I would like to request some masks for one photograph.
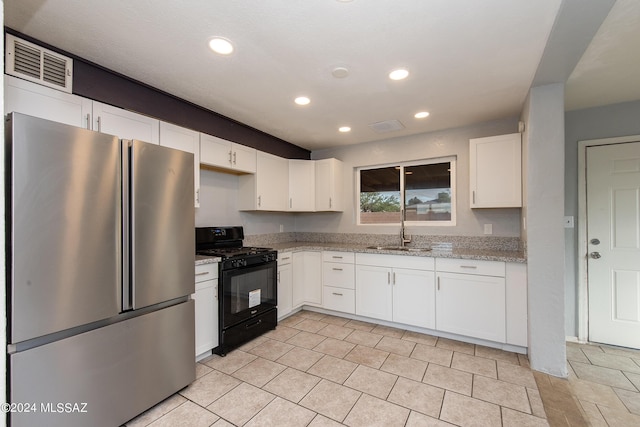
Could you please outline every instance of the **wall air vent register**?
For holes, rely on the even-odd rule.
[[[72,93],[72,85],[73,63],[72,59],[6,33],[6,54],[5,61],[7,74],[37,83],[66,92]]]

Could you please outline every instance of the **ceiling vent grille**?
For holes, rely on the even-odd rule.
[[[400,130],[405,128],[403,124],[399,121],[394,119],[390,120],[373,123],[368,125],[371,129],[378,133],[383,133],[395,131]]]
[[[6,37],[6,73],[11,75],[64,91],[70,93],[72,92],[72,78],[73,62],[71,58],[59,54],[43,48],[34,44],[7,34]]]

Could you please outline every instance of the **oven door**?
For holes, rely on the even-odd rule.
[[[219,297],[221,302],[221,325],[223,329],[247,320],[277,306],[277,263],[274,261],[254,266],[224,270],[220,272],[220,293]]]

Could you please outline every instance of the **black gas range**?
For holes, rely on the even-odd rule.
[[[277,326],[277,252],[271,248],[249,247],[243,246],[244,233],[241,225],[233,227],[206,227],[196,228],[196,254],[220,257],[218,294],[219,308],[219,347],[213,351],[224,356],[227,351],[244,343]]]

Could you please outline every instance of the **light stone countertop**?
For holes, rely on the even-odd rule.
[[[221,261],[221,258],[219,257],[206,256],[200,255],[196,255],[195,258],[195,264],[196,266],[201,265],[217,263]]]
[[[332,243],[302,242],[294,241],[271,244],[270,247],[280,252],[290,251],[325,250],[363,253],[429,257],[440,258],[450,258],[507,262],[526,263],[526,258],[523,251],[478,250],[462,248],[456,249],[438,248],[434,248],[430,251],[421,251],[419,252],[384,249],[371,249],[364,245],[344,243]]]

